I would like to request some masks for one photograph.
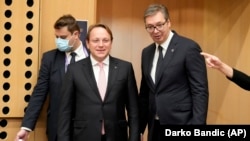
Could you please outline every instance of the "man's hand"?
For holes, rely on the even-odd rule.
[[[29,131],[22,129],[17,133],[15,140],[16,141],[28,141],[29,135]]]

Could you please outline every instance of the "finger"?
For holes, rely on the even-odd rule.
[[[205,57],[206,58],[211,57],[213,56],[209,54],[204,52],[199,53]]]

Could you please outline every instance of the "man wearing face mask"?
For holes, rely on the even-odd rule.
[[[47,113],[47,135],[48,141],[56,141],[57,122],[59,105],[60,93],[61,83],[70,62],[78,61],[88,56],[89,52],[82,43],[80,39],[80,29],[75,18],[71,15],[64,15],[55,22],[54,26],[56,39],[55,40],[57,49],[52,50],[44,53],[42,59],[37,83],[33,91],[22,122],[20,131],[17,133],[15,141],[24,140],[22,141],[27,141],[29,136],[29,132],[33,131],[35,127],[36,123],[41,111],[47,97],[49,97]],[[70,54],[75,53],[74,57]]]

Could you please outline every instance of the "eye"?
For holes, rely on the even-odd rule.
[[[104,39],[103,42],[105,43],[107,43],[111,40],[107,39]]]
[[[155,26],[149,26],[146,28],[151,29],[155,28],[153,27]]]
[[[94,43],[98,43],[100,41],[97,39],[93,40],[90,40]]]

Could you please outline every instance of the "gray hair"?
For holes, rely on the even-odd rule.
[[[170,17],[169,18],[169,13],[167,7],[161,4],[151,4],[151,6],[150,4],[146,10],[145,9],[144,16],[144,23],[146,19],[149,15],[150,16],[156,14],[157,12],[161,12],[164,16],[164,17],[167,21]]]

